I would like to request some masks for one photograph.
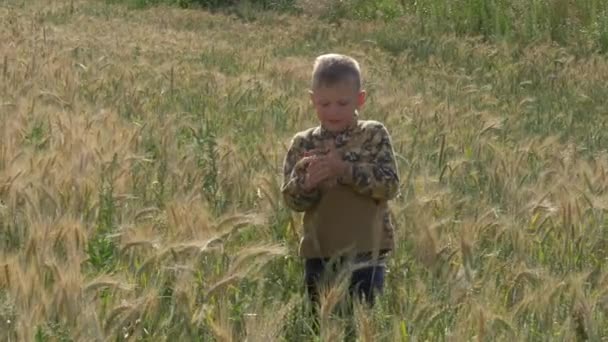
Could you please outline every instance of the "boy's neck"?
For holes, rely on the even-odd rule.
[[[351,123],[343,129],[338,131],[331,131],[327,129],[322,125],[320,125],[322,135],[336,136],[353,130],[357,125],[358,121],[358,114],[356,111],[353,115],[353,119]]]

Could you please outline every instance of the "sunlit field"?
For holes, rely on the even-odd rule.
[[[135,1],[70,0],[40,1],[0,0],[0,341],[338,341],[353,328],[359,341],[599,341],[608,339],[608,8],[602,1],[518,1],[514,2],[459,0],[461,10],[438,1],[378,1],[379,7],[371,8],[362,1],[295,1],[291,10],[242,5],[219,10]],[[314,333],[303,286],[303,262],[297,255],[301,224],[299,215],[285,208],[280,192],[282,160],[293,133],[317,124],[307,94],[313,58],[328,51],[348,54],[360,60],[369,97],[360,117],[384,122],[392,136],[401,178],[400,196],[392,202],[398,247],[391,255],[384,294],[372,310],[355,305],[352,317],[338,314],[343,291],[339,283],[322,298],[320,332]]]

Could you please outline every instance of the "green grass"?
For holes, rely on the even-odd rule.
[[[505,40],[533,45],[540,41],[552,41],[564,46],[575,45],[578,51],[606,53],[608,46],[608,6],[604,1],[598,0],[571,1],[563,0],[508,1],[502,0],[460,0],[447,2],[435,0],[389,0],[373,1],[351,0],[328,0],[316,2],[283,0],[279,1],[257,0],[226,1],[221,0],[107,0],[111,3],[127,3],[136,8],[141,8],[161,4],[171,4],[187,7],[195,6],[210,9],[224,9],[242,19],[253,20],[261,16],[259,10],[272,10],[282,12],[305,14],[311,12],[330,22],[338,23],[343,20],[383,21],[387,22],[408,20],[407,30],[419,36],[439,35],[452,33],[461,36],[480,36],[487,40],[498,41]]]
[[[600,340],[608,335],[608,292],[606,216],[608,118],[607,114],[606,5],[600,1],[432,1],[326,2],[329,7],[314,9],[305,1],[294,3],[294,11],[265,11],[242,4],[221,12],[146,4],[136,9],[123,2],[91,1],[26,2],[11,0],[0,4],[0,39],[11,44],[0,47],[0,337],[5,340],[245,340],[315,340],[303,297],[302,260],[296,256],[301,222],[280,200],[281,163],[289,140],[296,131],[317,124],[306,94],[313,57],[331,50],[351,54],[360,60],[369,97],[361,116],[385,122],[393,137],[402,181],[401,196],[392,203],[397,229],[397,247],[390,260],[385,293],[373,311],[355,313],[356,329],[364,341],[457,340]],[[332,341],[349,323],[334,314],[324,322],[322,337]]]

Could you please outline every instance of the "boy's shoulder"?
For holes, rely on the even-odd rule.
[[[312,138],[313,136],[320,135],[321,129],[320,125],[315,127],[311,127],[307,129],[298,132],[294,134],[293,139],[294,140],[308,140]]]
[[[358,120],[358,126],[359,130],[366,132],[373,133],[380,131],[386,131],[386,127],[385,126],[382,122],[374,120]]]
[[[358,135],[362,133],[365,135],[375,135],[378,133],[387,134],[388,132],[385,126],[382,122],[374,120],[357,120],[357,125],[355,131],[359,132],[354,134]],[[321,126],[314,126],[298,132],[293,135],[292,141],[301,144],[306,144],[314,140],[318,140],[322,139],[322,131]]]
[[[292,147],[296,148],[305,149],[311,149],[315,148],[315,140],[316,142],[315,135],[317,139],[320,134],[320,126],[312,127],[298,132],[294,134],[291,141]]]

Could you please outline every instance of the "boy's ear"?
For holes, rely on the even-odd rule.
[[[361,90],[358,94],[357,103],[358,107],[362,107],[365,103],[366,99],[366,92],[365,90]]]
[[[314,105],[314,98],[313,94],[314,94],[312,90],[310,90],[308,91],[311,103]]]

